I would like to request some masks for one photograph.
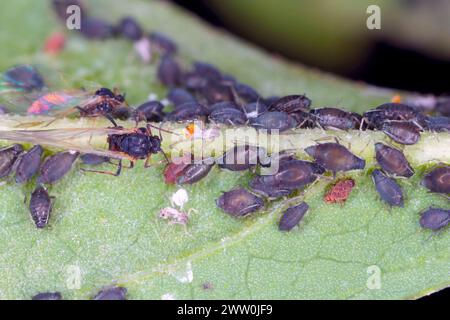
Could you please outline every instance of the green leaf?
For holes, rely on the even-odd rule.
[[[102,287],[115,284],[127,286],[130,299],[158,299],[162,298],[191,299],[238,298],[242,299],[331,298],[345,299],[370,298],[415,298],[448,286],[450,282],[448,270],[450,236],[447,229],[437,235],[421,229],[418,223],[420,211],[430,206],[448,207],[448,200],[418,187],[421,176],[433,161],[450,162],[445,147],[449,145],[449,134],[423,135],[420,144],[404,149],[417,173],[412,179],[399,181],[407,196],[404,209],[390,209],[379,200],[367,171],[349,173],[356,181],[356,186],[345,205],[329,205],[322,200],[324,189],[332,180],[325,177],[305,191],[304,198],[311,208],[299,227],[288,233],[279,232],[277,226],[280,214],[288,205],[285,201],[271,202],[264,211],[244,219],[234,219],[215,207],[215,200],[221,193],[239,185],[246,186],[252,174],[231,172],[215,168],[199,183],[186,187],[190,198],[184,209],[194,209],[187,227],[172,225],[158,218],[158,210],[170,205],[169,197],[179,188],[164,184],[161,164],[145,170],[141,164],[117,178],[79,172],[80,164],[62,180],[50,188],[50,194],[56,197],[49,227],[38,231],[31,221],[24,199],[32,191],[33,185],[21,186],[8,182],[0,186],[0,298],[23,299],[43,291],[60,291],[66,299],[90,298]],[[256,88],[264,95],[306,92],[318,106],[339,104],[356,111],[364,110],[390,98],[391,92],[348,82],[276,59],[203,24],[184,12],[166,3],[156,2],[89,1],[89,7],[95,13],[112,21],[125,14],[133,15],[149,30],[162,31],[175,38],[180,45],[182,61],[187,64],[194,59],[209,61]],[[60,25],[48,18],[50,12],[45,2],[17,1],[3,4],[0,20],[12,33],[1,32],[2,43],[8,43],[0,53],[0,66],[2,70],[15,63],[37,63],[51,70],[62,70],[62,87],[76,87],[90,80],[111,87],[115,85],[126,91],[132,104],[142,102],[151,91],[163,96],[165,89],[155,81],[155,64],[143,66],[133,54],[131,45],[125,41],[89,42],[70,31],[66,50],[56,58],[44,55],[40,50],[46,37]],[[373,167],[373,141],[385,139],[380,133],[338,133],[347,144],[347,138],[368,162],[368,168]],[[314,139],[326,136],[336,137],[337,132],[297,131],[298,135],[285,136],[293,142],[301,157],[306,157],[300,150]],[[366,284],[379,272],[381,289],[371,289]],[[2,130],[11,128],[5,118],[1,119]],[[69,122],[70,126],[88,125],[82,122]]]

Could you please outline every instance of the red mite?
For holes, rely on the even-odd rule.
[[[324,197],[324,201],[327,203],[345,203],[345,202],[349,196],[352,190],[355,185],[355,181],[352,179],[344,179],[346,180],[341,180],[332,186],[330,190],[326,193]]]
[[[64,34],[57,32],[49,36],[46,41],[44,47],[44,52],[52,55],[56,55],[60,53],[64,48],[65,44],[65,39]]]

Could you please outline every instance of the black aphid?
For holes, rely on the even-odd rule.
[[[422,180],[421,184],[431,191],[437,193],[450,194],[450,166],[439,167],[434,169],[426,175]]]
[[[247,170],[261,162],[260,159],[265,159],[266,155],[266,150],[261,147],[252,146],[248,145],[240,145],[233,148],[227,151],[222,158],[218,159],[217,162],[220,168],[224,168],[233,171],[242,171]]]
[[[176,106],[175,110],[167,114],[166,119],[170,121],[180,121],[193,120],[198,119],[207,115],[208,111],[202,104],[195,102],[189,102]]]
[[[104,289],[98,292],[98,294],[92,299],[97,300],[126,300],[127,289],[124,287],[112,287],[110,288]]]
[[[212,110],[209,116],[209,120],[216,123],[222,123],[230,125],[241,125],[247,123],[247,117],[243,111],[233,106],[225,106],[217,108],[213,106],[220,104],[229,104],[229,102],[220,102],[212,106]]]
[[[256,128],[262,129],[266,129],[270,131],[273,130],[279,130],[280,132],[288,130],[296,127],[298,123],[295,119],[286,113],[282,112],[267,112],[262,114],[255,118],[251,119],[251,125]]]
[[[208,175],[213,166],[213,165],[208,164],[204,164],[198,163],[200,164],[193,163],[195,164],[189,164],[178,177],[176,181],[178,185],[191,184],[196,183]]]
[[[279,111],[284,112],[289,114],[299,112],[299,111],[308,112],[311,105],[311,100],[304,95],[289,95],[281,98],[277,100],[269,105],[269,111]]]
[[[248,85],[240,83],[236,83],[235,85],[234,83],[234,89],[240,100],[244,103],[250,103],[258,101],[260,97],[259,93],[253,88]]]
[[[110,159],[109,158],[105,156],[101,156],[94,154],[84,154],[80,156],[80,160],[81,160],[83,164],[90,165],[97,165],[105,163],[110,161]]]
[[[364,113],[364,119],[369,124],[369,128],[373,128],[380,129],[384,121],[391,120],[398,120],[407,121],[409,120],[414,121],[418,121],[418,112],[408,105],[396,103],[386,103],[379,106],[375,109],[370,110]]]
[[[387,176],[381,171],[377,169],[372,172],[372,176],[375,187],[380,196],[382,200],[389,204],[391,206],[395,206],[402,207],[404,206],[402,189],[394,179]]]
[[[221,81],[215,81],[211,80],[206,83],[206,85],[200,89],[200,93],[206,100],[209,104],[213,104],[218,102],[227,101],[233,101],[234,97],[230,85],[226,84]]]
[[[165,116],[165,115],[164,111],[163,113],[164,105],[158,101],[149,101],[144,103],[137,107],[134,111],[134,117],[135,121],[140,122],[140,121],[153,122],[161,122]]]
[[[175,107],[188,102],[192,103],[196,101],[195,97],[188,91],[182,88],[171,88],[167,94],[167,98]]]
[[[39,145],[35,145],[26,153],[21,155],[17,163],[16,170],[16,174],[15,179],[18,184],[24,183],[28,181],[38,172],[40,165],[43,152],[43,148]]]
[[[441,116],[437,116],[431,117],[433,116],[428,116],[423,120],[424,127],[428,130],[436,132],[450,132],[450,117]]]
[[[307,147],[305,150],[306,153],[313,157],[318,164],[328,170],[333,172],[355,170],[364,169],[365,165],[365,160],[360,158],[356,156],[343,146],[337,143],[325,143]]]
[[[77,158],[79,154],[79,152],[67,151],[65,152],[60,152],[46,158],[40,169],[40,175],[37,180],[38,183],[50,184],[55,182],[59,180],[71,170],[73,164]]]
[[[282,231],[289,231],[293,229],[302,219],[309,208],[308,204],[304,202],[303,202],[298,205],[289,208],[283,213],[282,217],[279,222],[279,230]]]
[[[151,32],[149,35],[149,39],[152,45],[152,48],[155,48],[159,53],[164,54],[175,54],[177,51],[177,46],[175,42],[167,36],[161,33],[157,32]]]
[[[142,38],[143,34],[142,28],[139,24],[134,18],[130,17],[125,17],[120,20],[118,28],[122,36],[132,41],[136,41]]]
[[[161,59],[157,72],[157,76],[160,82],[166,86],[171,87],[175,87],[180,84],[181,74],[181,67],[172,55],[164,55]]]
[[[264,201],[260,198],[254,195],[246,190],[242,188],[238,188],[228,192],[224,192],[216,201],[217,206],[230,215],[234,217],[240,217],[245,216],[259,209],[264,206]]]
[[[61,300],[62,298],[62,296],[60,292],[42,292],[44,293],[39,293],[32,297],[32,300]]]
[[[13,145],[5,148],[0,149],[0,178],[4,178],[10,174],[16,161],[20,155],[23,151],[23,149],[22,145],[16,144]]]
[[[80,33],[85,37],[89,39],[97,39],[101,40],[111,38],[115,32],[115,28],[111,24],[104,20],[96,17],[85,16],[85,17],[81,19],[81,24]]]
[[[360,124],[359,120],[353,113],[345,111],[341,109],[328,107],[326,108],[314,109],[310,111],[312,118],[320,127],[325,128],[333,128],[345,130],[354,129],[359,128]]]
[[[35,90],[41,90],[45,85],[44,80],[38,70],[34,67],[30,65],[19,65],[11,68],[6,71],[3,75],[3,79],[8,87],[18,89],[29,92]]]
[[[413,169],[404,155],[403,152],[395,148],[386,145],[381,143],[376,143],[375,146],[376,158],[378,163],[385,172],[395,175],[406,177],[411,177],[414,173]]]
[[[421,227],[435,231],[443,228],[450,223],[450,210],[448,210],[437,208],[430,208],[421,214],[420,223]]]
[[[30,213],[33,220],[37,228],[44,228],[48,223],[50,216],[52,208],[52,202],[50,197],[47,191],[42,186],[38,186],[34,191],[31,196],[29,206]]]
[[[211,64],[209,63],[197,61],[193,63],[194,70],[196,73],[209,80],[220,80],[222,79],[222,75],[219,69]]]
[[[419,127],[415,124],[411,122],[407,121],[397,121],[394,120],[390,121],[386,121],[382,123],[381,129],[384,133],[397,143],[407,145],[412,145],[418,142],[420,138],[420,131]]]
[[[450,97],[448,96],[442,96],[437,99],[436,107],[436,111],[440,113],[443,116],[450,117]]]

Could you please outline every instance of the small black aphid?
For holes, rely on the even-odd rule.
[[[231,171],[242,171],[247,170],[261,162],[260,159],[264,159],[267,154],[265,149],[261,147],[252,146],[248,145],[240,145],[233,148],[227,151],[222,158],[218,159],[217,164],[218,162],[219,167],[227,169]]]
[[[120,20],[118,28],[122,36],[132,41],[136,41],[142,38],[143,34],[141,26],[139,24],[134,18],[130,17],[125,17]]]
[[[15,179],[18,184],[24,183],[28,181],[38,172],[40,165],[43,152],[43,148],[39,145],[35,145],[26,153],[20,156],[17,163],[16,170],[16,174]]]
[[[167,36],[161,33],[157,32],[151,32],[149,35],[149,39],[152,45],[152,49],[154,47],[159,53],[164,54],[175,54],[177,51],[177,46],[175,42]]]
[[[353,113],[342,110],[337,108],[332,108],[328,107],[326,108],[314,109],[310,111],[314,120],[320,127],[325,128],[333,128],[345,130],[359,128],[360,123]]]
[[[424,127],[428,130],[436,132],[450,132],[450,117],[441,116],[437,116],[431,117],[433,116],[428,116],[423,120]]]
[[[279,111],[284,112],[289,114],[299,112],[299,111],[308,112],[311,105],[311,100],[304,95],[289,95],[281,98],[269,105],[269,111]]]
[[[288,130],[296,127],[298,123],[295,119],[286,113],[282,112],[267,112],[262,114],[255,118],[251,119],[251,125],[256,128],[271,130],[279,130],[280,132]]]
[[[112,287],[110,288],[104,289],[98,292],[98,294],[92,299],[97,300],[126,300],[127,289],[124,287]]]
[[[194,96],[188,91],[182,88],[171,88],[167,94],[167,98],[175,107],[188,102],[192,103],[196,102],[196,100]]]
[[[229,106],[231,107],[218,108],[214,108],[209,115],[209,120],[216,123],[222,123],[230,125],[241,125],[247,123],[247,118],[244,112],[239,109]],[[221,104],[223,103],[218,103]]]
[[[381,170],[375,169],[372,174],[373,181],[377,191],[383,201],[387,202],[391,206],[395,206],[402,207],[404,206],[403,199],[403,193],[401,188],[395,180],[385,175]]]
[[[379,106],[375,109],[370,110],[364,113],[364,119],[369,124],[369,128],[373,128],[380,129],[384,121],[391,120],[398,120],[407,121],[409,120],[414,121],[418,121],[418,112],[408,105],[396,103],[386,103]]]
[[[259,209],[264,206],[264,201],[260,198],[247,191],[247,190],[242,188],[238,188],[228,192],[224,192],[216,201],[217,206],[230,215],[234,217],[240,217],[245,216]]]
[[[353,170],[364,169],[365,165],[365,160],[360,158],[356,156],[343,146],[337,143],[324,143],[305,148],[305,152],[314,158],[319,165],[326,169],[335,173],[339,171],[348,171]]]
[[[194,70],[196,73],[209,80],[221,80],[223,76],[222,75],[222,74],[218,68],[209,63],[197,61],[193,63]]]
[[[60,292],[42,292],[44,293],[39,293],[32,297],[32,300],[62,300],[62,296]]]
[[[167,114],[166,119],[170,121],[178,121],[195,120],[200,118],[206,116],[208,112],[206,108],[202,104],[195,102],[188,102],[177,106],[175,110]]]
[[[376,157],[378,163],[385,172],[396,175],[406,177],[411,177],[414,173],[413,169],[404,155],[403,152],[395,148],[386,145],[381,143],[375,143],[375,147]]]
[[[79,152],[67,151],[65,152],[60,152],[46,158],[40,169],[40,175],[36,181],[40,184],[50,184],[55,182],[59,180],[71,170],[73,164],[77,158],[79,154]]]
[[[181,67],[172,55],[164,55],[161,59],[160,63],[158,67],[157,74],[159,81],[163,84],[168,87],[175,87],[180,84],[181,74]]]
[[[240,83],[236,83],[234,86],[234,89],[239,98],[245,103],[250,103],[258,101],[260,97],[259,93],[253,88],[248,85]]]
[[[26,91],[41,90],[45,85],[44,80],[38,70],[34,67],[30,65],[19,65],[13,67],[9,69],[4,73],[3,77],[8,86]]]
[[[450,117],[450,97],[448,96],[442,96],[444,97],[439,97],[437,100],[436,107],[436,111],[440,113],[443,116]]]
[[[31,196],[29,207],[30,213],[33,220],[37,228],[44,228],[48,223],[52,208],[52,202],[50,197],[47,191],[42,186],[38,186],[34,191]]]
[[[84,154],[80,156],[80,158],[83,164],[90,165],[98,165],[107,162],[111,161],[110,160],[109,158],[105,156],[101,156],[94,154]]]
[[[394,120],[390,121],[386,121],[382,123],[381,129],[384,133],[397,143],[407,145],[412,145],[418,142],[420,138],[420,131],[419,127],[415,124],[411,122],[407,121],[399,121]]]
[[[22,152],[23,152],[23,148],[22,145],[16,144],[13,145],[5,148],[0,149],[0,178],[4,178],[10,174],[16,161],[19,157]]]
[[[153,122],[161,122],[165,115],[164,111],[163,113],[164,105],[158,101],[149,101],[144,103],[137,107],[134,111],[134,117],[135,121],[140,122],[140,121]]]
[[[202,75],[195,71],[187,71],[189,72],[184,72],[181,77],[181,82],[184,88],[194,91],[199,91],[207,85],[208,81],[208,79]]]
[[[207,164],[197,164],[193,163],[195,164],[189,164],[178,177],[176,182],[180,185],[188,184],[192,184],[197,182],[207,176],[211,169],[212,169],[213,165]]]
[[[299,205],[288,208],[283,214],[283,215],[279,222],[279,230],[282,231],[289,231],[293,229],[301,220],[302,219],[309,208],[308,204],[305,202],[303,202],[299,204]]]
[[[268,107],[265,103],[260,101],[255,101],[257,102],[253,102],[243,105],[243,110],[247,118],[255,118],[262,114],[267,112],[268,111]]]
[[[443,228],[450,223],[450,210],[448,210],[437,208],[430,208],[421,214],[420,223],[421,227],[435,231]]]
[[[226,84],[222,83],[222,81],[217,81],[209,80],[204,87],[200,88],[200,93],[206,100],[209,104],[213,104],[218,102],[229,101],[233,101],[234,98],[231,90],[231,86]]]
[[[450,166],[439,167],[434,169],[426,175],[422,180],[421,184],[431,191],[437,193],[450,194]]]
[[[106,21],[96,17],[86,16],[81,20],[81,27],[79,30],[83,36],[89,39],[97,39],[101,40],[111,38],[115,32],[114,28],[111,24]]]

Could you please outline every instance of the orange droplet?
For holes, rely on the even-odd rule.
[[[193,123],[189,124],[185,127],[185,135],[187,138],[191,138],[194,135],[195,131],[195,124]]]
[[[394,103],[401,103],[402,99],[403,98],[399,95],[395,95],[391,98],[391,102]]]

